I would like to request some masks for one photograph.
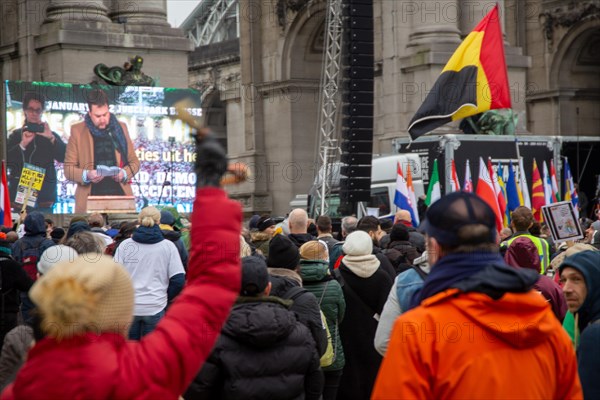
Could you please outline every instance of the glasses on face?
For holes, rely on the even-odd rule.
[[[26,111],[37,114],[40,114],[44,111],[40,108],[33,108],[30,107],[26,108]]]

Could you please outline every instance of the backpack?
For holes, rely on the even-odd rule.
[[[320,309],[321,321],[326,332],[327,340],[327,345],[325,353],[321,356],[320,363],[320,367],[327,367],[332,365],[335,360],[335,354],[333,345],[332,340],[332,336],[328,327],[325,316]],[[288,299],[293,301],[303,294],[308,292],[307,290],[301,287],[294,287],[286,292],[283,298]],[[319,306],[320,306],[325,290],[319,300]]]
[[[43,251],[50,246],[43,246],[44,242],[49,239],[44,238],[40,238],[40,240],[32,244],[29,244],[25,242],[21,242],[20,245],[22,264],[23,268],[30,278],[35,282],[37,279],[37,264]],[[55,242],[50,241],[52,246]]]

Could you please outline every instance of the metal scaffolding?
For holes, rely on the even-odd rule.
[[[318,190],[315,194],[318,198],[316,204],[320,204],[320,215],[327,215],[329,208],[328,202],[335,173],[339,173],[339,169],[332,168],[334,164],[339,161],[341,153],[340,146],[340,129],[339,129],[341,98],[340,84],[342,71],[342,55],[343,25],[342,16],[344,0],[327,0],[327,17],[325,27],[326,33],[323,68],[321,78],[321,89],[319,102],[320,110],[318,124],[318,147],[316,151],[316,167],[317,181],[319,185]]]
[[[238,11],[239,0],[204,0],[199,4],[203,12],[197,13],[198,17],[195,20],[195,24],[188,32],[188,36],[194,43],[195,47],[206,45],[223,40],[224,38],[219,36],[227,35],[223,28],[227,29],[227,24],[235,19],[237,34],[239,38],[239,9]]]

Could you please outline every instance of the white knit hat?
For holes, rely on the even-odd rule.
[[[57,264],[33,285],[29,293],[31,300],[37,305],[42,317],[42,329],[48,336],[60,339],[88,332],[112,332],[126,334],[132,319],[134,300],[134,291],[130,277],[126,270],[107,256],[94,253],[88,253],[80,256],[72,262],[62,262]]]
[[[370,236],[366,232],[362,231],[356,231],[349,234],[346,238],[342,248],[344,253],[351,256],[357,256],[368,255],[372,253],[373,249],[373,242]]]
[[[51,267],[58,263],[65,261],[66,262],[73,262],[78,257],[78,253],[72,248],[68,246],[64,245],[56,245],[48,248],[43,252],[38,262],[37,267],[39,274],[45,275],[49,271]]]

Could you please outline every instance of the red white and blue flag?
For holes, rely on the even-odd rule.
[[[416,197],[413,184],[412,175],[410,167],[410,164],[407,164],[407,177],[406,179],[407,183],[409,203],[411,204],[412,210],[411,217],[412,215],[412,223],[416,228],[420,223],[419,217]]]
[[[471,193],[473,192],[473,181],[472,181],[470,165],[469,161],[467,158],[466,165],[465,178],[463,187],[463,191]]]
[[[0,192],[0,223],[6,227],[12,227],[11,205],[10,200],[8,189],[6,170],[5,163],[6,162],[2,161],[2,180]]]
[[[397,175],[395,196],[394,200],[394,204],[399,208],[410,212],[412,220],[414,226],[418,218],[418,213],[416,216],[410,201],[409,192],[407,182],[403,177],[402,170],[399,163],[397,165]]]

